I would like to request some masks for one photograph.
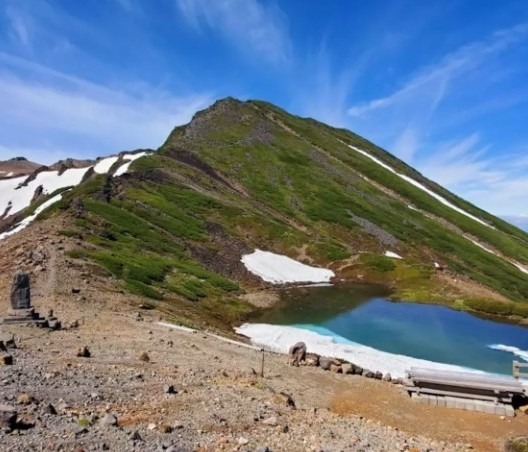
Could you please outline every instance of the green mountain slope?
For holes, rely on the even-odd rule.
[[[377,146],[347,130],[336,129],[310,119],[298,118],[266,102],[226,99],[197,114],[188,125],[175,128],[159,150],[132,163],[133,172],[117,178],[95,175],[64,195],[62,201],[41,215],[47,217],[61,213],[71,217],[71,228],[62,233],[83,238],[87,244],[74,252],[72,257],[94,261],[120,280],[127,290],[150,298],[159,306],[185,318],[191,311],[207,313],[208,319],[233,322],[252,309],[238,298],[242,293],[263,285],[240,264],[241,255],[259,247],[320,265],[330,266],[340,278],[385,283],[394,288],[394,298],[428,302],[432,301],[500,315],[528,317],[528,274],[521,269],[528,268],[528,235],[445,190]],[[382,256],[388,250],[402,255],[402,261]],[[434,271],[436,261],[447,271]],[[440,202],[423,188],[445,199]]]

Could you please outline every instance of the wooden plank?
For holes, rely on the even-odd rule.
[[[487,383],[460,381],[430,378],[428,379],[415,379],[414,382],[415,386],[422,387],[427,384],[431,384],[450,387],[471,388],[478,390],[492,392],[501,393],[522,394],[525,389],[521,386],[504,386],[485,384]]]
[[[413,368],[408,372],[409,378],[417,384],[419,382],[426,382],[453,386],[466,387],[473,387],[498,391],[506,391],[516,393],[524,393],[524,387],[519,381],[511,377],[506,377],[476,374],[461,372],[423,369],[419,368]]]
[[[513,398],[509,395],[504,396],[498,395],[484,395],[472,393],[466,393],[458,391],[452,391],[446,390],[425,388],[415,387],[406,387],[406,390],[411,393],[424,394],[433,394],[438,395],[458,397],[472,399],[493,401],[497,402],[506,403],[511,403]]]

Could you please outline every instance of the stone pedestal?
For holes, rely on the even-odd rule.
[[[40,326],[44,326],[47,321],[36,312],[35,312],[34,308],[30,308],[26,309],[9,309],[8,314],[3,320],[3,324],[10,324],[31,323],[36,324]]]

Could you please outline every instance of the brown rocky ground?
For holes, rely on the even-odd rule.
[[[31,270],[35,305],[42,314],[51,308],[67,325],[79,319],[80,327],[53,332],[29,327],[2,326],[2,335],[15,334],[18,348],[11,351],[16,363],[11,366],[0,366],[0,404],[12,405],[18,412],[21,429],[0,431],[0,450],[116,450],[248,450],[296,451],[307,450],[386,450],[465,450],[471,446],[477,450],[500,450],[506,439],[528,432],[528,416],[520,415],[511,419],[501,419],[497,416],[412,404],[402,387],[357,376],[335,374],[316,368],[287,366],[285,356],[266,354],[264,378],[259,376],[261,352],[220,341],[206,334],[177,331],[158,325],[159,313],[143,310],[139,321],[137,316],[139,300],[119,292],[112,281],[69,260],[64,253],[73,243],[54,234],[62,225],[43,222],[1,243],[0,263],[0,317],[9,305],[9,288],[15,267]],[[77,350],[86,345],[92,354],[89,358],[77,357]],[[289,394],[295,403],[295,410],[281,393]],[[149,356],[148,362],[139,359],[144,352]]]

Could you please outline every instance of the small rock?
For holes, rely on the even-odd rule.
[[[74,432],[75,436],[80,436],[88,432],[88,430],[86,427],[82,426],[77,426],[74,428]]]
[[[104,425],[115,426],[118,424],[117,418],[113,414],[107,413],[106,415],[102,417],[100,422]]]
[[[149,430],[154,430],[156,428],[156,424],[154,423],[150,423],[150,425],[149,423],[147,427],[148,429]]]
[[[249,441],[247,438],[241,437],[238,440],[238,444],[241,445],[246,445],[250,442]]]
[[[26,393],[22,393],[17,396],[17,403],[23,405],[28,405],[36,402],[36,399],[32,396]]]
[[[56,409],[55,408],[52,404],[48,404],[43,410],[45,414],[56,415],[57,413]]]
[[[295,403],[292,397],[288,394],[284,392],[280,392],[280,393],[276,395],[276,400],[277,398],[280,403],[283,403],[288,407],[294,408],[295,410],[296,406]]]
[[[268,418],[263,420],[262,423],[266,425],[272,426],[276,426],[278,422],[277,419],[277,418],[278,417],[272,416]]]
[[[519,411],[527,415],[528,415],[528,405],[524,405],[524,406],[519,407]]]
[[[128,437],[130,441],[141,441],[143,440],[140,434],[137,430],[135,430]]]
[[[90,351],[87,346],[84,346],[77,351],[77,357],[82,357],[89,358],[91,355]]]
[[[140,353],[139,360],[145,362],[150,362],[150,358],[147,352]]]
[[[183,429],[184,426],[183,423],[178,420],[175,420],[173,423],[173,428],[176,429]]]
[[[0,364],[3,365],[13,365],[14,360],[13,359],[12,355],[6,354],[5,354],[0,357]]]
[[[82,291],[78,288],[72,288],[71,291],[74,294],[78,294]]]
[[[5,428],[10,429],[14,427],[16,423],[17,417],[17,412],[15,408],[9,405],[0,404],[0,428]]]
[[[166,433],[164,434],[171,433],[173,431],[173,427],[169,425],[162,425],[159,430],[160,430],[161,433]]]
[[[176,394],[177,392],[174,386],[175,385],[166,385],[164,388],[164,392],[168,394]]]

